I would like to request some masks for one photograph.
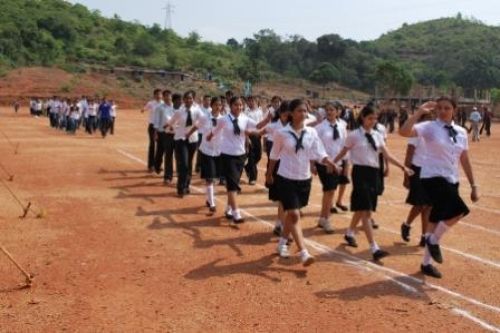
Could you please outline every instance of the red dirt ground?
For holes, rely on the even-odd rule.
[[[6,171],[0,170],[1,180],[25,203],[32,202],[33,210],[26,219],[18,219],[23,210],[3,185],[0,189],[0,241],[35,278],[31,289],[19,289],[24,278],[0,252],[0,332],[44,332],[67,331],[98,332],[278,332],[475,332],[500,329],[500,228],[497,223],[500,212],[500,162],[497,155],[500,137],[496,136],[470,145],[477,181],[481,186],[482,198],[467,218],[444,237],[445,264],[440,267],[445,276],[442,280],[426,279],[418,272],[422,250],[416,246],[420,227],[414,226],[411,244],[403,244],[398,235],[399,226],[408,211],[400,171],[393,168],[376,218],[383,228],[376,232],[378,243],[392,254],[379,265],[371,263],[367,244],[362,234],[357,237],[361,247],[352,251],[343,245],[342,234],[349,222],[349,214],[334,215],[335,235],[325,235],[315,227],[321,196],[320,187],[316,178],[309,207],[302,222],[311,249],[319,261],[305,271],[296,259],[280,260],[275,254],[276,239],[272,237],[270,223],[274,222],[275,208],[267,199],[261,175],[258,186],[244,186],[240,201],[249,221],[238,229],[231,228],[222,216],[223,188],[218,188],[220,203],[216,216],[207,216],[199,178],[195,178],[193,195],[182,200],[175,197],[175,188],[163,186],[160,178],[145,173],[146,137],[146,115],[131,111],[120,111],[116,134],[104,140],[81,133],[71,137],[49,128],[47,118],[30,118],[26,111],[16,116],[11,109],[1,108],[0,116],[0,161]],[[390,134],[389,146],[402,159],[405,140]],[[41,209],[46,213],[40,220],[34,217]],[[462,188],[464,197],[469,197],[465,183]],[[15,175],[9,183],[7,173]]]

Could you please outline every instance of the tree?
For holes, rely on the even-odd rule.
[[[326,60],[335,59],[343,56],[346,50],[346,44],[344,40],[340,36],[336,34],[331,34],[327,35],[323,35],[317,39],[317,44],[318,52],[322,58]]]
[[[309,79],[320,84],[325,85],[331,82],[340,80],[340,73],[337,68],[333,65],[329,63],[322,63],[310,74]]]
[[[156,49],[156,44],[153,38],[149,34],[145,33],[143,33],[135,40],[133,50],[134,54],[141,56],[146,57],[150,56],[155,53]]]
[[[231,38],[227,40],[226,45],[234,49],[240,48],[238,47],[240,46],[238,42],[235,38]]]
[[[389,61],[384,61],[379,63],[375,71],[374,79],[378,86],[383,92],[393,95],[397,94],[404,95],[408,94],[412,87],[414,83],[414,79],[412,74],[402,65]]]

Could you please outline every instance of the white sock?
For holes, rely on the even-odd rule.
[[[443,235],[449,228],[444,222],[439,222],[434,232],[430,237],[430,240],[431,244],[439,244],[439,242]]]
[[[233,219],[237,220],[241,219],[241,215],[239,210],[237,209],[238,210],[233,210]]]
[[[348,228],[346,232],[346,235],[350,237],[354,237],[354,231],[352,229]]]
[[[427,245],[424,250],[424,254],[422,262],[423,265],[426,266],[430,264],[431,264],[431,259],[432,261],[431,255],[427,247]]]
[[[209,184],[208,186],[207,184],[207,202],[209,203],[210,207],[214,207],[215,205],[214,190],[214,186],[213,184]]]
[[[226,214],[233,215],[233,212],[231,207],[230,206],[226,206],[225,211]]]
[[[300,251],[299,254],[301,257],[304,256],[309,255],[309,253],[307,249],[304,249]]]
[[[372,252],[373,253],[377,252],[379,249],[380,251],[380,249],[377,243],[374,240],[374,242],[370,244],[370,248]]]
[[[276,219],[275,226],[276,227],[281,227],[282,229],[283,225],[282,221],[278,219],[277,221]]]
[[[287,245],[288,241],[288,239],[286,238],[280,237],[279,240],[279,246],[283,246]]]

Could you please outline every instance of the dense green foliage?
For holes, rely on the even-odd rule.
[[[97,11],[91,11],[79,4],[71,4],[62,0],[1,0],[0,5],[0,69],[34,65],[52,65],[74,69],[83,64],[96,64],[108,66],[137,66],[162,69],[191,71],[203,75],[210,73],[224,81],[241,80],[257,81],[274,77],[306,78],[321,84],[338,82],[351,88],[372,91],[376,83],[383,90],[405,95],[414,82],[439,86],[458,85],[467,88],[483,88],[500,87],[500,28],[488,26],[474,20],[464,19],[460,16],[404,26],[397,30],[390,32],[371,42],[357,42],[332,34],[321,36],[315,41],[309,41],[298,35],[284,38],[267,29],[261,31],[241,42],[231,39],[224,45],[202,41],[201,36],[194,32],[186,38],[182,38],[172,31],[163,29],[157,25],[149,27],[136,23],[126,22],[117,17],[105,18]]]

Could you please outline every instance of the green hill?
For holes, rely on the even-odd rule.
[[[321,36],[315,41],[309,41],[298,35],[284,38],[266,28],[241,42],[230,38],[226,45],[202,41],[198,33],[192,33],[186,38],[182,38],[173,31],[163,29],[157,25],[149,26],[123,21],[119,17],[105,18],[97,11],[92,11],[79,4],[72,4],[62,0],[1,0],[0,5],[0,73],[12,68],[27,66],[55,66],[74,72],[84,70],[82,65],[133,66],[193,72],[202,77],[210,73],[219,80],[230,83],[242,80],[260,81],[277,78],[308,79],[321,84],[336,82],[351,88],[371,92],[377,82],[397,85],[401,82],[403,92],[415,82],[440,86],[458,85],[467,88],[485,88],[500,87],[500,28],[485,25],[475,20],[464,19],[459,16],[404,26],[397,30],[390,32],[371,42],[357,42],[332,34]]]

